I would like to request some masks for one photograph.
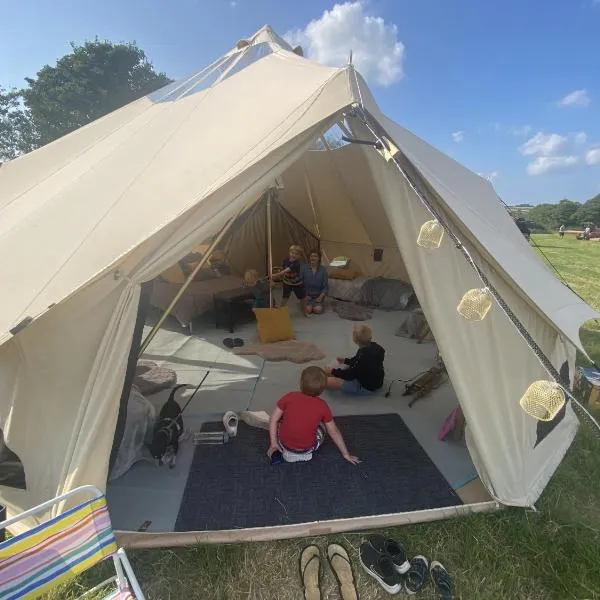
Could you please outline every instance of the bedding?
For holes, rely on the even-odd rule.
[[[242,285],[239,276],[229,275],[224,276],[204,281],[195,281],[190,284],[173,309],[171,313],[183,327],[187,327],[197,317],[214,309],[214,294],[220,292],[238,288]],[[180,289],[181,285],[155,279],[153,283],[153,289],[151,297],[152,306],[165,311]]]
[[[330,279],[328,283],[329,290],[328,295],[332,298],[348,302],[358,302],[360,300],[363,286],[369,278],[362,276],[352,280]]]
[[[329,279],[329,297],[335,299],[385,310],[405,310],[414,296],[414,291],[412,286],[399,280],[380,277],[366,277],[362,276],[352,280]]]

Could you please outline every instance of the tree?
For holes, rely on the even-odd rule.
[[[531,221],[545,229],[553,230],[560,226],[560,224],[556,225],[558,221],[556,211],[557,205],[553,204],[540,204],[529,210],[528,217]]]
[[[144,52],[133,43],[117,44],[96,39],[79,46],[71,43],[72,52],[59,59],[54,67],[46,65],[37,74],[37,78],[25,78],[29,86],[21,92],[38,134],[40,145],[48,143],[72,131],[170,83],[170,79],[163,73],[156,73]]]
[[[574,216],[581,206],[579,203],[567,199],[563,199],[556,205],[555,212],[555,222],[557,226],[564,225],[566,226],[575,224],[574,221]]]
[[[600,225],[600,194],[581,205],[573,217],[579,227],[584,225],[582,224],[591,222],[598,226]]]
[[[0,163],[14,158],[35,148],[37,143],[37,138],[32,120],[28,111],[23,107],[20,93],[16,90],[6,90],[0,86]]]

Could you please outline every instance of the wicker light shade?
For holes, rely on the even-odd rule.
[[[440,248],[444,234],[444,230],[440,223],[436,220],[431,220],[424,223],[421,227],[417,240],[417,244],[422,247],[432,249]]]
[[[489,311],[492,305],[492,299],[487,289],[482,288],[480,289],[472,289],[466,292],[462,298],[457,308],[458,313],[469,321],[479,321],[483,320]]]
[[[525,412],[536,419],[543,421],[551,421],[557,414],[565,404],[565,396],[564,392],[559,385],[554,382],[546,381],[536,381],[530,385],[520,400],[520,405]]]

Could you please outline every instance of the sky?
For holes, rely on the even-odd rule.
[[[52,64],[71,49],[69,43],[98,38],[118,42],[136,41],[157,69],[174,79],[195,72],[231,48],[238,41],[267,24],[289,40],[301,44],[309,58],[334,66],[346,64],[351,49],[354,64],[367,80],[382,110],[391,118],[475,172],[489,178],[499,194],[507,204],[553,202],[566,198],[582,202],[600,192],[600,0],[373,0],[328,2],[319,0],[80,0],[0,0],[0,86],[20,87],[45,64]]]

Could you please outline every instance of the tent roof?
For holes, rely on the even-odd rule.
[[[0,281],[11,281],[11,294],[5,296],[0,321],[0,344],[10,338],[9,330],[27,316],[35,317],[76,291],[221,187],[296,136],[361,99],[417,170],[422,174],[473,239],[555,326],[581,348],[578,333],[581,323],[600,316],[554,277],[523,239],[490,184],[382,115],[361,76],[350,78],[351,69],[334,69],[316,64],[293,53],[287,43],[266,26],[206,68],[126,106],[34,152],[3,165],[0,174]]]
[[[0,344],[10,338],[9,330],[28,316],[35,318],[114,265],[138,246],[261,160],[355,101],[348,80],[348,70],[325,67],[300,57],[275,42],[279,39],[266,27],[251,38],[252,45],[232,53],[240,69],[231,74],[232,63],[223,77],[204,87],[202,82],[207,70],[138,100],[42,148],[3,165],[0,174],[0,281],[11,282],[11,293],[5,295],[0,316]],[[267,52],[263,44],[272,45],[276,51]],[[238,63],[249,57],[244,69]],[[262,48],[259,58],[251,53]]]

